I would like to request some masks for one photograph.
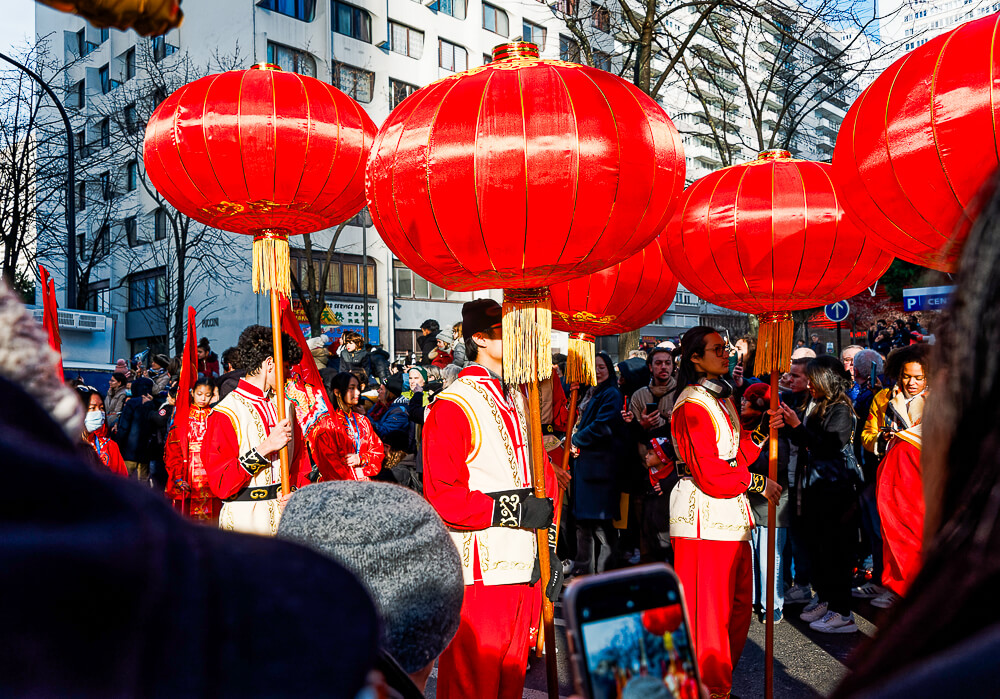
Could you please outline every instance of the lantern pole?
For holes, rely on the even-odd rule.
[[[285,402],[285,372],[283,352],[280,307],[280,292],[276,290],[270,290],[270,305],[272,329],[272,338],[274,350],[275,376],[275,386],[277,419],[279,423],[286,419]],[[286,496],[291,492],[289,458],[287,444],[279,450],[282,495]],[[273,264],[277,267],[277,259],[273,258]]]
[[[504,381],[510,384],[526,384],[529,415],[528,429],[534,494],[539,498],[546,498],[545,477],[545,464],[547,457],[543,444],[542,433],[539,382],[551,375],[551,304],[548,288],[505,289],[503,308],[503,365]],[[549,542],[549,528],[535,530],[540,572],[540,587],[542,607],[542,628],[538,631],[545,636],[547,686],[549,699],[559,699],[559,691],[553,604],[546,595],[551,576]]]

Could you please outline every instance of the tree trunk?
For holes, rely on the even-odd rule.
[[[628,358],[628,353],[633,350],[638,349],[640,337],[640,330],[634,330],[625,333],[621,333],[618,337],[618,361],[624,361]]]

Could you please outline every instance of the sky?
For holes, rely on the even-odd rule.
[[[27,40],[34,38],[34,20],[35,4],[33,0],[0,0],[0,6],[3,18],[0,22],[0,53],[10,54],[14,47],[23,47]]]

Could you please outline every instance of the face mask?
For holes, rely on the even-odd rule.
[[[85,427],[88,432],[94,432],[100,428],[105,422],[105,413],[102,411],[89,411],[85,417]]]
[[[131,397],[132,395],[132,390],[130,389],[126,389],[125,394],[127,397]]]

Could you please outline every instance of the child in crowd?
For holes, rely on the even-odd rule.
[[[215,388],[213,380],[208,376],[197,379],[191,391],[191,405],[187,415],[176,415],[168,434],[164,454],[164,458],[168,475],[166,489],[167,496],[172,499],[175,507],[196,520],[213,523],[217,521],[222,503],[213,496],[208,484],[208,476],[202,461],[201,450]],[[182,420],[187,422],[186,437],[179,428]]]

